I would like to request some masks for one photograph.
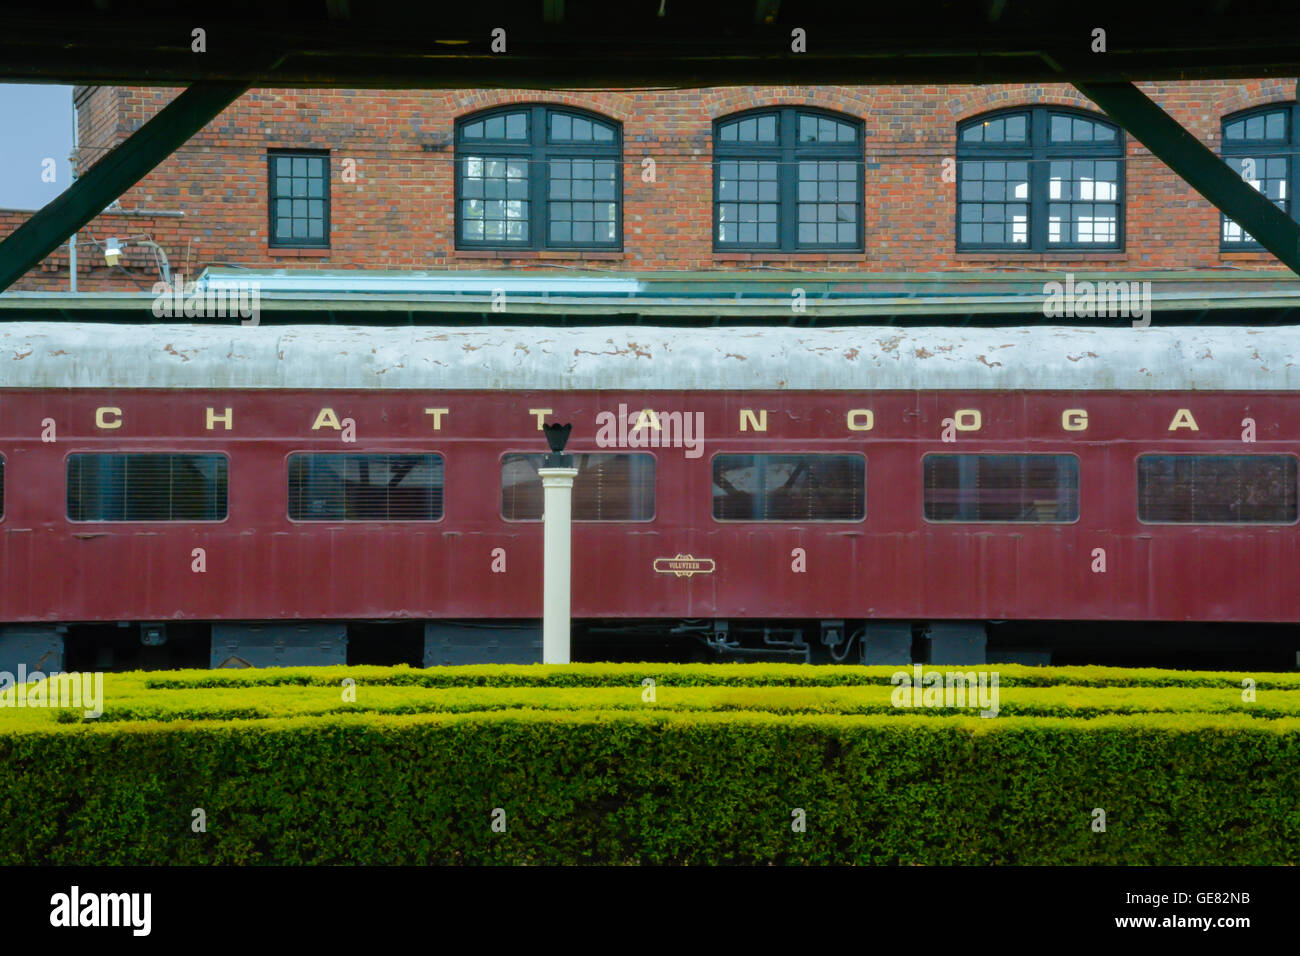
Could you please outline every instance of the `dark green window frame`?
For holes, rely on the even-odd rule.
[[[957,173],[955,237],[958,252],[1012,251],[1038,253],[1065,251],[1123,251],[1125,235],[1125,139],[1122,129],[1100,115],[1080,110],[1054,106],[1022,106],[982,114],[960,123],[957,128]],[[1113,238],[1103,241],[1082,241],[1075,233],[1096,232],[1100,217],[1075,217],[1075,208],[1115,207]],[[1068,213],[1056,228],[1070,231],[1071,238],[1052,241],[1053,208]],[[1020,231],[1008,206],[1025,206],[1024,241],[1014,239]],[[1007,225],[1001,239],[988,239],[986,226]],[[995,140],[972,136],[988,128],[1002,132]],[[970,234],[977,225],[982,235],[976,241]],[[1114,199],[1098,185],[1113,187]],[[989,214],[996,216],[1001,205],[1003,218],[988,219]],[[1008,140],[1014,129],[1024,133]],[[1110,134],[1104,139],[1095,138],[1099,132]],[[1023,199],[1015,192],[1023,184]]]
[[[268,189],[268,246],[278,248],[330,248],[330,155],[328,150],[290,150],[278,149],[267,151]],[[289,237],[280,236],[280,223],[289,222]],[[320,221],[320,236],[311,236],[311,224]],[[285,162],[290,165],[289,176],[280,175]],[[282,215],[287,210],[287,221]]]
[[[717,252],[860,252],[864,250],[864,123],[853,116],[807,107],[777,107],[746,111],[721,117],[713,123],[713,192],[712,225],[713,249]],[[824,241],[823,231],[836,233],[834,241]],[[808,138],[809,128],[816,130],[816,138]],[[754,206],[752,217],[742,209]],[[726,216],[736,206],[742,210]],[[841,216],[852,214],[852,223]]]
[[[1288,102],[1269,104],[1223,116],[1221,127],[1221,155],[1225,163],[1249,182],[1260,184],[1256,188],[1295,220],[1298,210],[1293,200],[1295,181],[1295,165],[1292,158],[1300,139],[1300,105]],[[1220,213],[1220,251],[1261,251],[1263,247],[1231,219]],[[1253,159],[1253,180],[1244,174],[1251,172],[1244,162]]]
[[[468,250],[564,250],[621,251],[623,246],[623,144],[621,123],[608,117],[578,109],[540,104],[512,104],[457,118],[455,126],[454,224],[456,248]],[[473,202],[506,204],[497,217],[486,207],[480,217],[468,208]],[[488,237],[488,223],[503,223],[508,234]],[[522,215],[512,217],[509,203],[522,203]],[[477,221],[483,222],[483,236],[470,233]],[[486,195],[491,187],[504,191],[499,197]],[[513,223],[525,223],[523,230],[510,230]],[[612,204],[612,235],[602,233],[609,227]],[[504,169],[489,168],[489,164],[500,164]]]

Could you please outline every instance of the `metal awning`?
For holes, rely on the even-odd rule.
[[[1157,324],[1166,314],[1300,309],[1300,280],[1288,271],[1196,270],[1183,272],[1034,270],[1015,274],[974,272],[885,273],[816,273],[769,270],[740,275],[732,271],[619,273],[540,270],[528,272],[492,270],[443,271],[255,270],[217,268],[205,270],[192,284],[215,304],[218,289],[232,301],[241,292],[257,291],[259,309],[273,322],[277,313],[417,313],[429,316],[462,314],[489,315],[497,325],[517,315],[629,316],[686,319],[765,319],[772,324],[807,324],[811,318],[892,322],[895,317],[1018,316],[1020,321],[1053,318],[1046,310],[1054,283],[1078,290],[1086,283],[1105,293],[1120,284],[1137,296],[1149,289],[1150,309]],[[183,314],[157,315],[152,308],[157,297],[147,292],[9,292],[0,294],[0,317],[7,319],[50,319],[65,315],[86,319],[93,313],[110,313],[109,322],[187,319]],[[1103,324],[1127,316],[1080,314],[1054,317],[1078,324]],[[190,316],[197,323],[229,324],[235,317]],[[800,292],[803,310],[793,307]]]

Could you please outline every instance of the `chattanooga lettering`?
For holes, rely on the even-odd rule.
[[[666,448],[677,447],[686,449],[685,457],[689,459],[700,458],[703,452],[703,412],[659,411],[645,409],[629,412],[626,404],[619,404],[617,413],[605,410],[597,414],[595,421],[597,428],[596,443],[599,447],[640,448]]]

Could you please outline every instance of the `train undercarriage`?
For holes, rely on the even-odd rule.
[[[1162,622],[785,620],[715,619],[643,620],[574,620],[571,653],[574,661],[780,661],[801,663],[907,665],[915,663],[966,665],[993,664],[1150,666],[1180,668],[1253,668],[1277,671],[1300,669],[1300,624]],[[142,669],[405,664],[413,667],[481,663],[532,663],[541,661],[541,622],[536,620],[387,621],[137,622],[0,625],[0,671],[116,671]]]

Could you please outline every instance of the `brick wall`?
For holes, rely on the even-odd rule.
[[[963,254],[954,250],[955,184],[942,181],[942,159],[954,155],[956,123],[988,110],[1016,105],[1061,104],[1090,110],[1091,104],[1069,85],[1022,86],[751,88],[626,92],[256,90],[245,95],[120,200],[126,215],[100,216],[86,230],[97,239],[148,234],[166,249],[174,267],[193,275],[209,264],[232,263],[256,268],[427,269],[571,267],[636,270],[745,270],[758,266],[844,271],[1020,270],[1029,267],[1103,269],[1278,268],[1276,260],[1263,253],[1220,253],[1217,211],[1128,136],[1125,251],[1082,254]],[[456,251],[453,230],[453,123],[456,117],[487,107],[533,101],[566,104],[603,114],[624,124],[624,251],[617,253]],[[738,109],[805,104],[846,112],[865,121],[866,249],[855,254],[714,253],[711,240],[711,122]],[[328,148],[331,152],[330,249],[285,250],[268,247],[267,148]],[[1293,99],[1294,79],[1255,81],[1142,84],[1145,91],[1212,149],[1218,148],[1221,116],[1247,107]],[[141,88],[78,88],[81,171],[170,102],[177,90]],[[81,262],[81,289],[135,289],[122,270],[106,270],[96,263]],[[27,275],[16,288],[66,288],[66,251]],[[158,277],[147,251],[129,250],[129,272],[147,286]],[[24,216],[0,212],[0,236],[14,229]],[[643,158],[656,160],[657,182],[642,182]],[[356,182],[341,179],[344,159],[355,160]]]

